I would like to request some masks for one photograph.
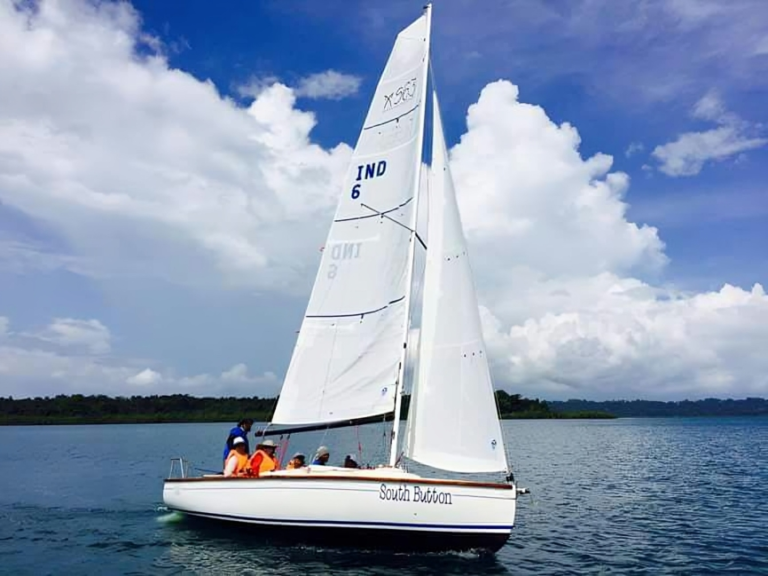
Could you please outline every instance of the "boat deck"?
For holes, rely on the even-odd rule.
[[[297,470],[282,470],[266,473],[258,477],[248,476],[239,476],[225,477],[221,475],[205,475],[197,477],[175,478],[166,478],[165,483],[212,482],[239,482],[248,481],[289,480],[316,481],[322,480],[343,481],[395,482],[416,484],[447,485],[512,490],[514,485],[503,482],[483,482],[455,479],[425,478],[398,468],[390,467],[383,467],[372,469],[356,469],[328,466],[308,466]]]

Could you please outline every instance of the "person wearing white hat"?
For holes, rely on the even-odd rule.
[[[306,466],[305,455],[302,453],[298,452],[293,455],[291,459],[288,463],[286,467],[287,470],[299,469]]]
[[[235,427],[231,429],[228,437],[226,441],[223,453],[223,461],[226,463],[231,450],[233,449],[233,440],[238,437],[242,437],[245,443],[246,453],[249,453],[249,442],[247,436],[251,429],[253,424],[253,418],[242,418]]]
[[[275,443],[271,440],[266,440],[261,442],[257,445],[256,450],[250,460],[250,471],[253,476],[259,476],[265,472],[271,472],[277,469],[277,461],[275,457],[276,447]]]
[[[227,459],[224,470],[224,477],[240,476],[245,474],[248,466],[247,442],[241,437],[236,437],[232,442],[232,449]]]
[[[326,446],[320,446],[317,451],[312,462],[312,465],[326,465],[330,457],[330,452]]]

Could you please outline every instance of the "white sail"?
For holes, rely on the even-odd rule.
[[[412,393],[405,453],[411,459],[436,468],[459,472],[494,472],[507,470],[507,462],[481,327],[478,306],[467,250],[448,162],[437,98],[435,93],[433,116],[433,147],[431,173],[432,179],[429,190],[428,241],[417,376]]]
[[[399,34],[377,88],[345,178],[338,207],[323,253],[313,289],[272,423],[285,424],[323,423],[386,414],[394,409],[398,369],[406,337],[406,322],[411,260],[409,254],[417,179],[422,151],[429,23],[427,13]]]

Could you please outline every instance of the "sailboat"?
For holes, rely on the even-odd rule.
[[[432,81],[432,155],[430,168],[422,164],[430,63],[431,4],[418,19],[400,32],[379,82],[355,148],[290,363],[272,419],[264,434],[287,434],[392,420],[388,462],[370,470],[315,465],[266,473],[258,477],[186,476],[166,478],[162,497],[167,507],[190,515],[263,527],[274,533],[337,544],[401,550],[498,550],[509,538],[514,525],[518,494],[527,492],[517,487],[508,464],[484,343],[470,264],[450,170],[437,95]],[[414,302],[414,266],[416,250],[425,250],[421,324],[405,437],[400,439],[400,417],[409,352],[410,317]],[[448,472],[466,474],[465,479],[423,477],[408,470],[410,461]],[[425,188],[429,193],[427,213],[427,245],[417,231],[417,211]],[[493,482],[477,476],[494,474],[501,478]]]

